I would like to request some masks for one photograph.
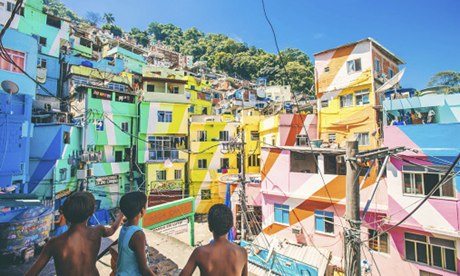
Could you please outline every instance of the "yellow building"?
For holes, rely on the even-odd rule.
[[[248,109],[240,112],[240,128],[244,128],[245,138],[245,170],[246,174],[260,174],[260,158],[261,146],[259,129],[259,125],[263,117],[259,112],[252,109]]]
[[[238,173],[238,162],[237,158],[238,152],[230,150],[225,145],[237,138],[238,123],[233,116],[225,115],[220,116],[216,115],[196,115],[191,117],[190,132],[190,171],[189,175],[190,179],[190,195],[196,197],[196,212],[200,214],[204,214],[208,212],[209,208],[216,203],[223,203],[225,196],[225,186],[218,183],[222,176]]]
[[[380,125],[382,118],[378,109],[380,104],[378,95],[373,92],[380,86],[398,72],[398,66],[404,62],[370,37],[362,40],[341,46],[315,54],[315,72],[316,90],[319,114],[318,127],[318,136],[324,143],[335,144],[343,148],[346,140],[353,137],[357,138],[361,150],[367,150],[380,146]]]
[[[182,190],[185,188],[185,176],[186,164],[188,157],[187,148],[188,122],[190,101],[188,96],[185,91],[186,82],[183,78],[183,72],[161,68],[149,66],[144,68],[142,85],[144,101],[140,105],[140,117],[138,147],[138,162],[145,165],[146,178],[146,191]]]
[[[185,87],[186,91],[190,94],[190,100],[191,104],[189,112],[192,115],[212,115],[212,94],[210,90],[211,86],[210,81],[201,79],[189,75],[184,78],[187,82]]]

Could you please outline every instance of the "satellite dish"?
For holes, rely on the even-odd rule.
[[[7,80],[3,81],[2,80],[1,85],[2,89],[7,93],[12,94],[17,94],[19,92],[19,88],[17,84],[11,81]]]

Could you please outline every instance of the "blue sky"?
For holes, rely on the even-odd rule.
[[[405,61],[406,73],[403,79],[403,85],[407,87],[423,88],[434,73],[444,70],[460,71],[460,0],[387,0],[383,1],[361,0],[331,0],[327,1],[309,0],[266,0],[268,13],[275,27],[281,48],[294,47],[303,50],[312,58],[313,53],[370,36],[377,40]],[[264,19],[260,0],[128,0],[61,0],[69,7],[83,17],[88,10],[100,13],[109,12],[114,14],[117,24],[127,30],[133,27],[145,28],[150,22],[172,23],[185,29],[194,26],[207,33],[223,33],[235,39],[264,49],[271,52],[275,51],[274,43],[268,26]]]

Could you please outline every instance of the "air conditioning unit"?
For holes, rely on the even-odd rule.
[[[292,227],[292,233],[298,235],[298,234],[302,234],[302,228],[299,226],[294,226],[296,227]]]

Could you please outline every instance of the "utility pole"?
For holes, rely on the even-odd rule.
[[[361,276],[361,255],[360,251],[361,247],[360,234],[360,229],[361,223],[359,209],[360,211],[360,205],[359,180],[357,176],[357,169],[356,156],[358,153],[358,141],[346,141],[346,218],[350,225],[350,229],[344,229],[345,255],[345,275],[350,276]]]
[[[246,206],[246,173],[245,140],[245,136],[244,123],[243,123],[241,131],[242,140],[241,143],[242,143],[240,152],[241,158],[240,163],[241,161],[241,177],[242,191],[240,196],[241,218],[241,237],[244,241],[246,238],[246,215],[245,213],[247,209]]]

